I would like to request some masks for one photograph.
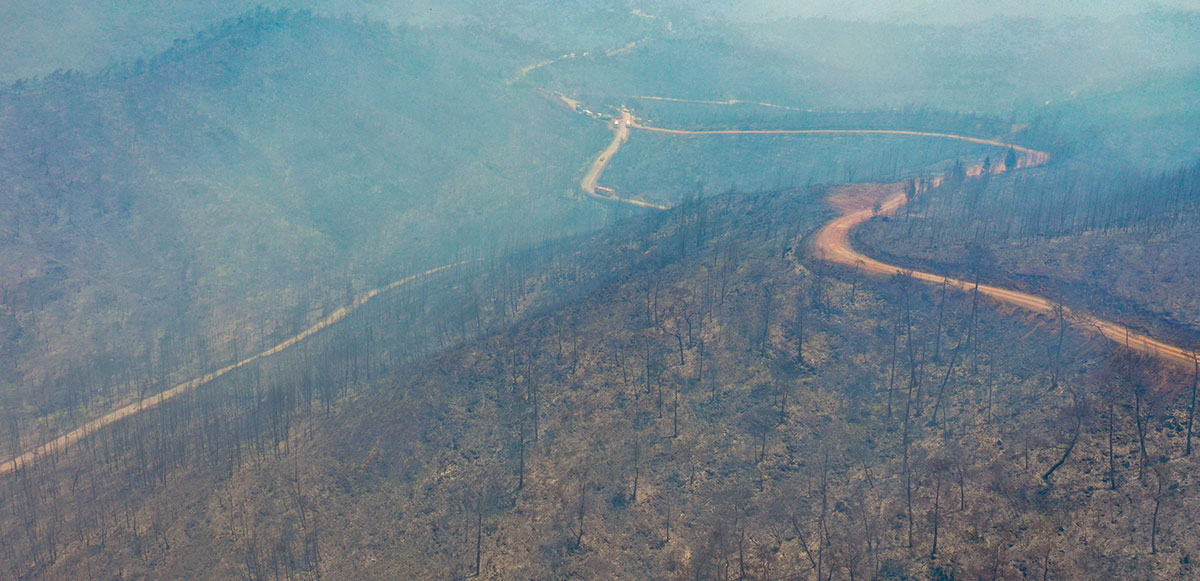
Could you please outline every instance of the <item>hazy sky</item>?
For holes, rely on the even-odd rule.
[[[44,75],[62,67],[93,71],[112,63],[155,54],[170,45],[173,39],[187,37],[221,20],[244,13],[259,5],[271,8],[310,8],[323,13],[340,14],[348,13],[420,23],[443,12],[442,3],[434,0],[0,0],[0,82],[9,82],[24,77]]]
[[[158,53],[175,38],[186,37],[213,23],[261,5],[272,7],[312,8],[323,13],[364,15],[372,18],[421,24],[456,19],[456,10],[499,10],[507,1],[494,4],[479,0],[0,0],[0,82],[47,74],[60,67],[92,71],[114,62]],[[1087,17],[1114,18],[1163,6],[1179,9],[1200,10],[1200,0],[853,0],[719,0],[633,0],[632,5],[653,12],[656,6],[672,4],[750,23],[767,19],[802,17],[956,23],[1000,16],[1021,17]],[[548,0],[520,0],[532,4]]]
[[[1000,16],[1046,18],[1075,17],[1113,18],[1164,7],[1173,9],[1190,10],[1200,9],[1200,0],[1052,0],[1043,2],[1027,0],[857,0],[850,2],[843,0],[745,0],[728,5],[724,10],[750,20],[769,19],[783,17],[825,17],[852,20],[898,20],[943,23],[956,23]]]

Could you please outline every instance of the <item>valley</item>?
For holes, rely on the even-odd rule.
[[[742,21],[706,3],[518,3],[508,8],[457,0],[416,22],[382,5],[330,4],[316,11],[261,8],[207,27],[161,51],[93,72],[60,71],[0,86],[0,578],[487,579],[966,579],[1189,578],[1197,576],[1200,370],[1200,296],[1193,259],[1200,205],[1194,110],[1197,15],[1163,10],[1103,19],[970,18],[952,23],[786,18]],[[235,9],[203,2],[196,14]]]

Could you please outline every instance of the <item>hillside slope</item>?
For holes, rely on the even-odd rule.
[[[489,267],[473,272],[475,304],[534,304],[519,323],[452,346],[435,357],[402,364],[403,343],[370,339],[413,335],[434,338],[477,323],[450,310],[411,320],[402,306],[376,311],[319,347],[229,380],[233,385],[149,413],[127,429],[108,431],[74,453],[4,480],[10,572],[173,576],[188,569],[216,577],[459,578],[476,574],[499,578],[773,578],[799,576],[992,576],[1114,577],[1189,576],[1197,535],[1189,514],[1195,457],[1183,456],[1189,378],[1065,329],[1052,317],[1018,319],[970,296],[898,279],[877,282],[806,257],[807,236],[824,220],[819,189],[701,201],[564,246],[521,284]],[[579,287],[578,299],[555,301],[563,289]],[[46,486],[71,476],[84,486]]]
[[[3,408],[27,418],[75,408],[98,395],[120,398],[134,387],[144,392],[233,349],[251,351],[292,332],[360,290],[448,261],[470,249],[514,247],[593,226],[597,209],[566,199],[589,156],[607,139],[604,129],[554,107],[535,91],[508,88],[503,81],[525,49],[463,29],[421,31],[315,17],[304,13],[259,11],[224,23],[148,61],[119,66],[97,77],[66,73],[0,90],[0,317]]]

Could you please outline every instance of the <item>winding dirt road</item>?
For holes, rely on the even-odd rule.
[[[942,284],[968,292],[976,290],[975,284],[926,272],[913,271],[874,259],[855,250],[850,241],[850,234],[855,227],[878,215],[892,215],[910,200],[904,190],[905,184],[852,184],[836,188],[829,199],[843,214],[820,229],[813,240],[813,251],[822,259],[860,269],[868,273],[889,276],[903,273],[925,282]],[[623,109],[617,136],[588,171],[582,185],[585,192],[602,199],[616,199],[596,194],[597,183],[609,161],[629,138],[629,128],[672,135],[863,135],[910,136],[949,139],[1011,150],[1019,155],[1015,169],[1034,167],[1047,163],[1051,157],[1048,153],[998,140],[943,133],[900,130],[846,130],[826,129],[804,130],[688,130],[663,128],[644,125],[627,110]],[[1195,364],[1196,354],[1182,348],[1162,342],[1125,326],[1077,311],[1039,296],[994,286],[980,284],[977,291],[998,301],[1040,314],[1062,312],[1073,327],[1097,333],[1126,347],[1147,353],[1170,363],[1190,367]],[[944,178],[937,176],[922,181],[917,193],[940,185]],[[648,207],[665,208],[656,204],[624,198],[618,201]],[[967,170],[967,177],[981,176],[983,168],[977,165]],[[656,100],[690,102],[686,100],[657,97],[642,97]],[[720,102],[702,102],[723,105],[744,103],[737,100]],[[991,173],[1001,173],[1008,169],[1001,165],[990,169]]]
[[[635,121],[631,113],[627,110],[622,110],[620,119],[614,121],[614,139],[600,154],[586,172],[581,182],[581,189],[588,195],[601,200],[628,204],[636,206],[661,210],[667,210],[668,206],[653,203],[635,199],[617,196],[613,190],[598,185],[598,180],[614,156],[625,142],[629,139],[630,129]],[[573,102],[562,96],[562,99],[569,105]],[[606,192],[600,194],[598,190]]]
[[[890,265],[855,251],[850,242],[850,234],[856,226],[878,215],[892,215],[909,201],[902,183],[888,184],[852,184],[835,189],[831,201],[843,214],[820,229],[814,238],[813,251],[823,259],[880,275],[907,274],[918,280],[972,292],[977,286],[965,281]],[[194,390],[234,370],[258,360],[282,352],[341,320],[380,294],[442,271],[464,265],[470,260],[429,269],[360,295],[349,305],[341,307],[300,333],[262,352],[113,411],[38,447],[32,449],[0,465],[0,475],[10,473],[45,456],[63,451],[87,436],[109,425]],[[612,189],[597,184],[611,160],[630,137],[632,129],[675,135],[873,135],[914,136],[949,139],[1013,150],[1020,154],[1017,168],[1033,167],[1048,162],[1049,154],[1006,142],[944,133],[873,129],[853,130],[820,129],[810,130],[695,130],[669,129],[643,125],[628,109],[622,109],[620,118],[612,122],[614,138],[592,163],[582,179],[580,188],[595,199],[666,211],[668,206],[616,195]],[[989,285],[978,285],[978,292],[1000,301],[1035,313],[1050,314],[1060,309],[1074,327],[1097,332],[1114,341],[1156,356],[1171,363],[1192,366],[1195,355],[1187,350],[1162,342],[1118,324],[1075,311],[1039,296]],[[934,177],[924,181],[922,187],[939,185],[942,177]],[[577,110],[578,102],[562,96],[562,102]],[[967,176],[980,176],[982,167],[968,169]],[[724,105],[741,104],[739,100],[709,103]],[[647,99],[687,102],[681,99],[638,97]],[[1002,166],[991,171],[998,173],[1005,170]],[[779,107],[763,103],[750,104]]]
[[[845,195],[855,186],[846,186],[835,191],[831,198],[837,207],[839,200],[854,199],[866,200],[868,204],[848,202],[842,208],[843,214],[820,229],[814,238],[813,249],[818,256],[829,261],[857,268],[865,272],[886,276],[908,274],[915,279],[935,284],[942,284],[968,292],[975,290],[975,284],[962,280],[919,271],[913,271],[879,261],[855,250],[850,243],[850,234],[855,227],[878,215],[894,215],[908,200],[902,184],[869,184],[884,194],[877,213],[872,196]],[[1193,364],[1193,355],[1186,350],[1157,340],[1122,325],[1079,312],[1039,296],[985,284],[980,284],[977,291],[999,301],[1036,313],[1050,315],[1060,308],[1071,325],[1080,329],[1096,332],[1113,341],[1156,356],[1165,361],[1190,368]]]
[[[66,450],[73,444],[107,426],[143,411],[155,408],[167,401],[196,389],[230,372],[260,359],[272,356],[292,347],[324,329],[339,322],[380,294],[448,269],[465,265],[472,261],[463,261],[433,268],[404,278],[357,296],[351,304],[339,308],[304,330],[267,350],[217,370],[181,383],[167,390],[115,410],[38,447],[32,449],[0,465],[0,475],[6,474],[32,463],[45,456]]]

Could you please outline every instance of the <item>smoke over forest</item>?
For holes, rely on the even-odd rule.
[[[119,2],[55,0],[0,6],[0,578],[499,579],[624,578],[732,579],[1195,578],[1196,416],[1200,366],[1200,14],[1191,2],[843,2],[483,1],[228,0]]]

